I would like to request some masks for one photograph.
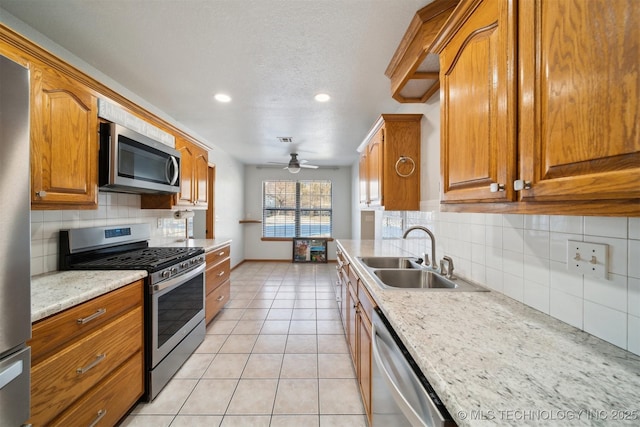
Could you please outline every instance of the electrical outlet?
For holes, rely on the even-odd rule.
[[[162,218],[157,218],[157,228],[162,228],[163,224],[163,222]]]
[[[602,244],[578,241],[568,240],[567,247],[567,267],[568,271],[573,272],[577,274],[593,276],[600,278],[607,279],[609,262],[608,257],[608,244]]]

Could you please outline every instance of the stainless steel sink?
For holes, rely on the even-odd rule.
[[[420,267],[417,263],[417,258],[403,257],[362,257],[358,259],[364,264],[369,267],[373,268],[392,269],[415,269]]]
[[[487,291],[487,289],[469,282],[460,278],[449,279],[431,270],[421,269],[377,269],[373,270],[374,277],[378,279],[379,283],[383,287],[392,288],[434,290],[438,289],[452,291]]]

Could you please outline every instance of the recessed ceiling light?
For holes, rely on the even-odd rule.
[[[326,102],[330,100],[330,96],[328,94],[324,93],[320,93],[316,95],[315,95],[314,99],[319,102]]]
[[[228,95],[220,93],[216,94],[215,93],[214,97],[217,101],[221,102],[226,103],[231,101],[231,97]]]

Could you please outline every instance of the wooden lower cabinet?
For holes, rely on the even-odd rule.
[[[370,294],[344,256],[340,251],[337,258],[340,262],[338,269],[338,285],[341,293],[342,305],[340,312],[350,353],[352,357],[361,394],[366,413],[370,424],[372,412],[371,402],[372,342],[372,320],[373,310],[377,305]]]
[[[38,322],[33,326],[32,351],[31,418],[28,422],[34,426],[65,425],[85,425],[104,426],[113,425],[125,415],[143,393],[143,282],[139,281],[113,292],[121,297],[125,295],[133,299],[126,302],[132,306],[115,316],[110,314],[122,308],[122,301],[107,294]],[[73,328],[86,327],[84,331],[77,333]],[[54,334],[56,330],[67,331],[67,334]]]
[[[230,256],[230,245],[226,245],[206,253],[205,288],[205,318],[207,324],[217,315],[230,298],[230,273],[231,269]]]

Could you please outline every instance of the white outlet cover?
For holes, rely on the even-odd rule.
[[[609,261],[608,257],[609,249],[607,244],[594,243],[571,240],[567,241],[567,270],[576,274],[586,275],[606,279],[608,278],[608,273]]]

